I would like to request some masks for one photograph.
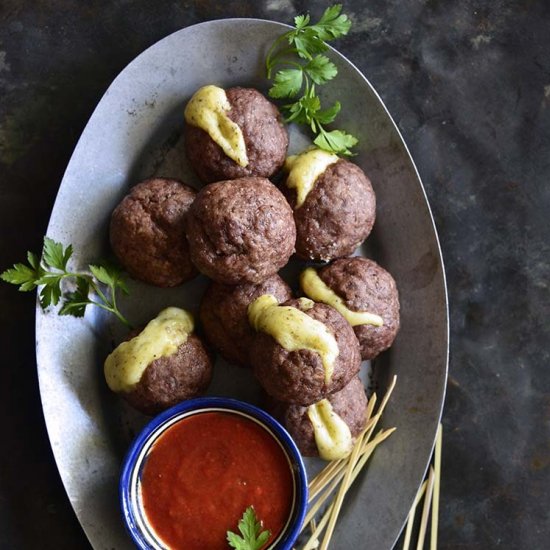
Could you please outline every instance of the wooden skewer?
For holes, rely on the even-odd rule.
[[[375,393],[370,398],[367,407],[367,422],[363,430],[357,439],[350,456],[345,459],[334,461],[325,467],[310,483],[310,503],[320,494],[316,502],[311,507],[306,516],[304,526],[310,522],[312,533],[302,550],[312,550],[319,546],[319,536],[326,527],[325,535],[319,550],[327,550],[332,536],[345,495],[353,482],[362,470],[375,448],[379,444],[392,434],[395,428],[380,431],[371,442],[371,438],[375,428],[388,402],[396,383],[396,376],[394,376],[375,415],[373,416],[374,408],[378,399]],[[314,518],[325,502],[337,487],[340,482],[339,490],[316,526]],[[325,488],[327,489],[320,495]]]
[[[318,537],[325,527],[329,519],[330,513],[332,509],[333,504],[331,504],[327,510],[327,511],[323,517],[319,522],[314,532],[307,541],[302,550],[312,550],[318,546]]]
[[[415,515],[417,507],[421,499],[425,492],[427,485],[427,479],[422,484],[418,490],[409,514],[404,539],[403,550],[409,550],[414,522]]]
[[[378,410],[377,415],[380,416],[384,410],[395,387],[397,379],[398,378],[395,374],[386,393]]]
[[[309,502],[313,501],[318,494],[336,477],[337,477],[345,470],[347,459],[340,459],[342,460],[333,461],[312,480],[309,485]],[[378,414],[377,416],[369,420],[367,424],[356,440],[356,445],[359,444],[360,438],[363,438],[367,432],[376,425]]]
[[[370,420],[371,417],[373,413],[374,407],[376,403],[377,399],[377,394],[373,393],[369,400],[368,400],[366,413],[367,421]]]
[[[388,437],[396,430],[393,428],[379,433],[374,440],[363,446],[359,454],[360,458],[357,463],[353,472],[350,484],[351,485],[359,473],[365,465],[368,459],[378,444],[385,440]],[[344,475],[345,470],[341,469],[338,473],[330,485],[310,508],[304,520],[304,525],[306,525],[316,514],[335,489]]]
[[[360,459],[354,469],[350,484],[351,485],[357,476],[363,468],[370,457],[372,453],[377,446],[391,435],[396,429],[395,427],[381,432],[375,437],[375,439],[365,446]]]
[[[431,525],[430,550],[437,550],[438,524],[440,487],[441,469],[442,436],[442,424],[439,424],[438,430],[436,438],[434,460],[435,476],[433,492]]]
[[[430,466],[429,475],[427,484],[426,491],[422,513],[419,533],[417,545],[417,550],[422,550],[424,543],[431,504],[434,481],[434,470],[432,466]]]
[[[344,473],[344,470],[342,470],[329,486],[311,507],[306,515],[304,522],[304,525],[308,523],[317,513],[322,506],[338,485],[343,477]]]
[[[344,464],[344,460],[337,460],[331,462],[316,476],[309,482],[309,501],[312,501],[315,497],[338,473],[342,469]]]
[[[329,521],[324,538],[321,544],[320,550],[327,550],[328,546],[330,542],[341,507],[355,466],[359,458],[359,454],[361,450],[361,442],[355,446],[349,459],[348,465],[342,482],[333,503]]]
[[[313,518],[310,523],[310,530],[312,534],[314,533],[317,527],[317,523],[315,519],[316,518]],[[314,544],[314,548],[317,548],[319,544],[318,540],[317,539],[315,546]]]

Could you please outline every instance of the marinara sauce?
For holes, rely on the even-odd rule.
[[[237,524],[246,508],[252,505],[263,528],[271,531],[270,542],[275,540],[288,521],[292,506],[294,488],[291,467],[281,447],[271,434],[256,422],[237,414],[221,412],[203,412],[184,418],[166,430],[155,443],[147,459],[141,478],[142,500],[146,516],[159,538],[173,550],[227,550],[226,532],[230,530],[238,533]]]

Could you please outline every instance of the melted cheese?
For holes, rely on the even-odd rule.
[[[271,335],[286,351],[295,351],[305,349],[318,353],[321,358],[325,373],[325,384],[330,382],[334,368],[334,363],[339,353],[338,346],[334,336],[323,323],[312,318],[301,310],[307,310],[313,307],[313,302],[304,297],[300,301],[300,309],[292,306],[279,306],[276,298],[271,295],[261,295],[248,306],[248,315],[251,326],[257,331],[261,331]]]
[[[302,289],[307,296],[315,301],[324,303],[336,309],[348,322],[351,326],[366,325],[382,326],[384,323],[381,316],[365,311],[358,312],[350,310],[345,304],[343,300],[329,287],[324,282],[313,268],[307,268],[300,276],[300,284]]]
[[[189,334],[193,331],[194,325],[192,316],[184,310],[173,307],[169,307],[161,312],[156,318],[149,322],[145,328],[140,334],[128,341],[122,343],[107,357],[104,367],[105,378],[110,389],[116,392],[129,391],[139,382],[147,366],[156,359],[171,355],[176,352],[179,346],[186,342]]]
[[[289,173],[286,182],[286,187],[296,189],[296,208],[299,208],[304,202],[307,196],[313,188],[318,177],[323,174],[328,166],[337,162],[340,158],[336,155],[319,149],[313,149],[296,156],[288,156],[285,162],[285,168]]]
[[[220,146],[226,155],[242,167],[246,167],[248,163],[247,152],[243,134],[239,126],[230,119],[226,113],[231,110],[225,91],[221,88],[211,85],[200,88],[192,97],[185,109],[184,115],[187,123],[200,128],[207,132],[214,142]]]
[[[324,399],[307,408],[307,414],[312,424],[316,443],[320,457],[326,460],[335,460],[344,458],[351,453],[353,445],[353,439],[348,425],[335,413],[329,399]]]

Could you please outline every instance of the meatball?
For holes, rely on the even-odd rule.
[[[242,131],[248,159],[247,166],[241,166],[226,155],[222,149],[205,130],[189,124],[185,127],[185,146],[188,159],[201,180],[208,183],[223,180],[252,176],[269,177],[277,172],[284,163],[288,145],[288,133],[282,122],[280,113],[275,105],[269,101],[256,89],[236,87],[225,90],[231,108],[226,114]]]
[[[352,311],[367,311],[380,316],[383,320],[383,326],[376,326],[367,324],[355,326],[354,330],[361,347],[361,355],[364,360],[372,359],[392,345],[400,326],[400,309],[398,291],[393,277],[373,260],[360,257],[353,257],[338,260],[320,270],[319,277],[343,300],[345,305]]]
[[[258,285],[248,283],[234,286],[212,283],[205,292],[200,307],[200,317],[204,331],[209,341],[227,361],[244,366],[249,366],[249,351],[254,333],[248,321],[247,310],[249,304],[258,297],[264,294],[270,294],[276,297],[280,303],[290,299],[292,295],[290,288],[278,275],[274,275]]]
[[[271,335],[260,331],[255,334],[250,351],[250,360],[256,376],[266,392],[277,400],[308,406],[343,388],[359,371],[361,363],[359,345],[352,328],[342,316],[333,308],[324,304],[313,303],[309,299],[305,305],[302,300],[289,300],[281,305],[297,308],[310,317],[325,325],[336,341],[338,353],[334,361],[332,374],[327,383],[325,368],[320,354],[310,349],[300,349],[289,351],[281,346]]]
[[[328,166],[316,179],[312,188],[301,205],[297,205],[297,194],[295,189],[284,186],[283,190],[293,209],[297,232],[296,253],[301,259],[320,261],[329,261],[333,259],[350,255],[364,240],[371,232],[375,219],[376,200],[371,182],[360,168],[347,160],[340,159]]]
[[[154,415],[184,400],[196,397],[204,392],[210,383],[212,376],[212,360],[205,346],[197,335],[191,333],[185,343],[179,346],[175,354],[154,360],[146,369],[140,382],[134,389],[129,392],[121,394],[133,407],[147,415]]]
[[[318,456],[319,452],[315,438],[313,426],[307,413],[309,408],[300,405],[290,404],[277,401],[270,399],[267,404],[268,409],[286,428],[296,443],[303,456]],[[359,377],[355,376],[346,386],[339,391],[327,396],[333,410],[349,427],[352,437],[356,438],[361,432],[366,424],[367,399],[363,385]]]
[[[292,212],[282,193],[265,178],[242,178],[209,184],[199,192],[189,211],[187,218],[187,234],[192,261],[200,271],[216,281],[223,284],[258,283],[274,274],[287,263],[294,250],[296,234]]]
[[[132,277],[152,285],[163,287],[173,287],[193,278],[198,273],[191,261],[184,226],[184,218],[197,193],[192,188],[177,180],[162,178],[152,178],[137,184],[112,212],[110,227],[110,238],[112,249],[120,262]]]
[[[193,398],[205,391],[211,380],[212,374],[212,358],[202,342],[193,332],[193,320],[190,314],[178,308],[166,308],[144,328],[132,331],[123,343],[116,348],[106,360],[104,370],[107,383],[111,390],[119,394],[135,408],[145,414],[154,415],[186,399]]]

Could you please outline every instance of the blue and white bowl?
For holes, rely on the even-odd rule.
[[[300,454],[292,438],[279,422],[259,408],[244,402],[227,398],[206,397],[185,401],[161,413],[148,423],[133,442],[125,458],[120,479],[120,498],[123,517],[128,531],[138,548],[145,550],[166,550],[166,546],[159,538],[149,523],[145,514],[141,497],[141,476],[149,453],[160,436],[170,427],[179,421],[192,415],[208,412],[224,412],[243,416],[261,425],[280,445],[289,462],[293,477],[293,499],[288,521],[278,538],[270,545],[269,549],[291,550],[300,532],[307,508],[308,496],[308,485],[306,471]]]

